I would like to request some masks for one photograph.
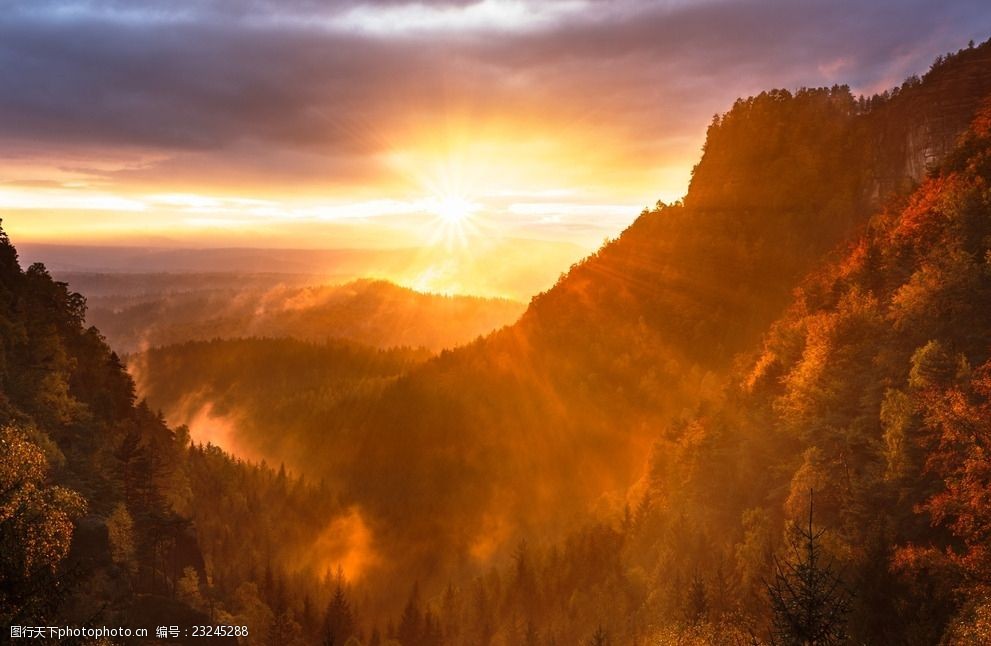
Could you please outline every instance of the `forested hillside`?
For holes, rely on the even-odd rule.
[[[437,596],[455,643],[484,643],[491,638],[509,643],[750,643],[754,636],[804,644],[801,629],[815,625],[829,632],[810,643],[927,644],[979,644],[989,640],[988,558],[991,482],[987,452],[991,436],[991,193],[991,103],[984,103],[963,138],[910,196],[894,196],[834,258],[805,277],[785,310],[763,335],[762,350],[740,353],[723,388],[688,414],[656,416],[650,459],[622,505],[556,542],[531,529],[529,543],[516,542],[507,568]],[[576,308],[609,299],[605,312],[620,311],[617,294],[637,293],[626,305],[650,303],[649,294],[670,299],[665,280],[633,280],[634,271],[606,271],[608,259],[652,258],[631,253],[632,232],[691,213],[691,198],[684,206],[664,207],[640,219],[624,237],[572,271],[555,290],[535,302],[523,324],[533,326],[518,356],[534,357],[533,330],[547,324],[550,305]],[[810,491],[815,497],[813,516],[820,589],[804,617],[772,593],[788,589],[787,567],[804,564],[792,531],[810,518]],[[586,412],[591,402],[615,402],[630,381],[618,370],[567,404],[568,411]],[[562,459],[601,486],[594,464],[610,453],[599,445],[587,446],[584,460],[569,453]],[[551,337],[558,341],[588,318],[575,315]],[[455,356],[446,365],[426,365],[420,370],[461,371]],[[539,492],[548,485],[545,471],[528,470]],[[526,502],[504,518],[527,518]],[[548,511],[527,487],[529,505]],[[522,465],[529,459],[507,451],[505,458]],[[505,506],[506,490],[488,489]],[[719,322],[719,309],[697,319]],[[704,351],[688,355],[696,363],[708,359]],[[634,352],[613,355],[620,366]],[[675,311],[707,297],[694,295]],[[513,432],[516,413],[502,431]],[[605,342],[589,334],[591,348]],[[565,398],[564,381],[553,395]],[[828,566],[836,579],[822,579]],[[826,620],[826,607],[840,609]],[[683,328],[680,340],[697,331]],[[587,430],[575,423],[568,433]],[[549,442],[545,434],[530,443]],[[577,441],[570,435],[558,447]]]
[[[134,386],[96,330],[83,328],[84,302],[36,265],[23,272],[5,236],[0,249],[4,449],[20,458],[1,463],[2,622],[142,620],[169,616],[250,625],[249,643],[452,645],[688,644],[803,643],[813,622],[823,631],[814,643],[981,644],[989,638],[991,375],[991,41],[939,60],[930,73],[888,94],[859,101],[845,88],[763,92],[715,118],[685,201],[646,211],[623,233],[535,298],[519,323],[430,360],[410,351],[258,340],[186,344],[135,357],[135,374],[163,408],[195,400],[232,419],[232,439],[275,438],[252,447],[281,469],[237,461],[215,447],[196,445],[135,399]],[[799,613],[787,590],[807,586]]]
[[[226,624],[250,627],[252,643],[317,644],[329,602],[347,588],[344,572],[353,577],[365,566],[359,540],[364,530],[361,518],[325,485],[306,481],[263,465],[250,465],[230,457],[214,446],[191,444],[187,428],[169,428],[157,414],[135,399],[134,384],[95,328],[84,327],[85,301],[56,281],[39,264],[22,271],[10,240],[0,231],[0,575],[0,630],[9,637],[11,626],[129,627],[149,629],[153,641],[156,626]],[[189,636],[178,641],[202,642]]]
[[[424,349],[399,349],[381,350],[343,341],[330,341],[318,344],[289,339],[252,338],[193,342],[152,349],[129,358],[128,371],[135,377],[140,392],[154,410],[160,410],[170,422],[189,426],[194,441],[211,442],[234,452],[241,457],[259,459],[269,456],[291,455],[294,450],[313,450],[303,437],[334,447],[323,470],[312,475],[334,482],[342,464],[350,461],[353,438],[324,436],[329,428],[355,429],[366,410],[388,384],[432,355]]]
[[[546,536],[581,521],[593,509],[619,514],[657,436],[723,404],[739,354],[752,351],[774,319],[781,315],[799,281],[865,229],[873,213],[901,195],[893,187],[913,184],[907,169],[899,182],[878,183],[896,168],[910,169],[915,147],[886,147],[891,131],[926,128],[931,96],[949,92],[959,126],[932,135],[926,150],[950,146],[990,90],[988,43],[941,60],[924,79],[910,81],[893,93],[858,101],[845,87],[769,92],[738,102],[728,113],[715,119],[685,202],[645,212],[618,239],[570,270],[553,289],[535,298],[519,324],[418,366],[354,415],[329,418],[277,457],[303,472],[318,475],[344,449],[337,438],[348,438],[347,455],[355,455],[340,474],[348,500],[370,517],[377,546],[388,555],[378,576],[421,580],[426,590],[474,572],[492,557],[508,557],[517,538]]]

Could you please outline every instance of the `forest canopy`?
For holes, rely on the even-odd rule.
[[[991,83],[991,41],[938,60],[928,75],[866,100],[841,87],[768,92],[742,100],[714,120],[684,201],[647,210],[620,236],[565,273],[553,288],[535,297],[517,323],[435,356],[410,348],[379,349],[352,341],[279,338],[181,340],[122,360],[86,320],[86,301],[38,264],[23,269],[5,233],[0,244],[0,625],[36,622],[215,623],[250,626],[245,643],[428,646],[550,644],[981,643],[991,631],[991,468]],[[227,420],[227,451],[160,414],[185,407]]]

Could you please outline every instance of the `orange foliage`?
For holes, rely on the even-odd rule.
[[[945,549],[944,561],[963,572],[967,586],[991,586],[991,452],[991,360],[979,368],[969,384],[929,392],[924,399],[925,421],[933,431],[927,468],[944,482],[944,488],[929,498],[922,508],[930,514],[934,526],[944,526],[960,543]],[[927,553],[923,548],[907,547],[898,553],[898,564],[905,569],[918,569],[922,563],[928,565],[938,561],[931,548]]]
[[[903,212],[897,225],[891,233],[894,242],[901,243],[928,238],[933,234],[938,223],[945,215],[947,196],[952,196],[964,188],[965,182],[955,173],[927,179],[913,195]]]

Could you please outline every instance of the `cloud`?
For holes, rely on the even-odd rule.
[[[924,69],[934,55],[991,33],[991,11],[975,0],[934,3],[915,0],[777,2],[770,0],[648,2],[592,0],[375,1],[253,0],[45,1],[0,3],[0,145],[38,156],[72,151],[78,174],[110,186],[216,184],[230,186],[365,187],[364,200],[389,177],[388,152],[441,139],[454,122],[467,134],[492,128],[507,142],[505,156],[529,154],[531,142],[549,142],[531,163],[587,166],[579,181],[601,182],[617,199],[621,183],[637,182],[636,201],[650,183],[685,182],[711,114],[728,108],[734,98],[767,88],[849,82],[855,89],[872,90]],[[114,169],[88,167],[77,158],[131,155],[143,161]],[[0,180],[25,182],[51,178],[15,175],[0,158]],[[656,192],[669,198],[673,187],[657,184]]]

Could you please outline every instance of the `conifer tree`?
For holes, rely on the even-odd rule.
[[[850,595],[840,578],[823,559],[821,540],[825,530],[815,530],[813,526],[813,500],[814,492],[810,490],[808,527],[792,525],[794,560],[783,564],[775,558],[775,579],[768,586],[773,612],[772,623],[772,644],[783,646],[826,646],[843,643],[847,638],[845,629],[850,606]]]
[[[342,646],[354,633],[354,614],[344,588],[343,573],[339,571],[334,593],[328,606],[325,615],[323,629],[323,646]]]
[[[398,639],[403,646],[417,646],[420,642],[423,632],[424,616],[420,608],[419,589],[415,583],[401,618],[397,631],[397,635]]]

